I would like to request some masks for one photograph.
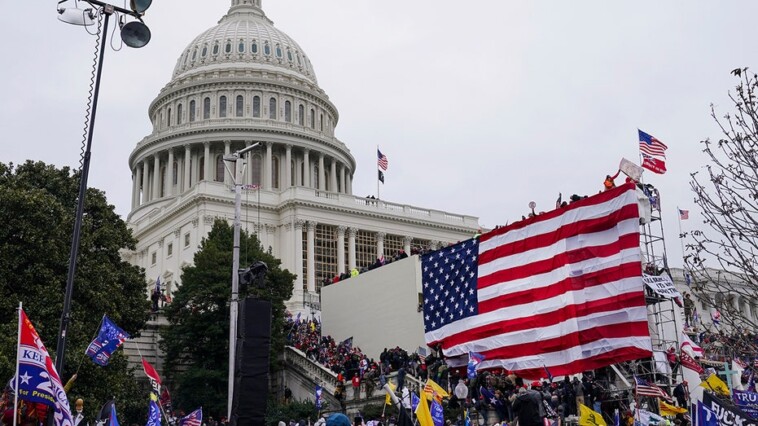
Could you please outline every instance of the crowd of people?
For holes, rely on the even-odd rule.
[[[409,255],[404,249],[400,249],[395,255],[390,257],[382,256],[377,258],[376,261],[368,266],[357,268],[357,267],[343,273],[329,277],[329,276],[323,278],[322,285],[326,286],[340,282],[389,264],[409,257]],[[418,249],[414,247],[411,250],[410,256],[423,254],[431,250]]]

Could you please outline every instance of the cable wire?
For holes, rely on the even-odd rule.
[[[85,112],[85,117],[79,163],[79,169],[80,175],[83,168],[89,128],[91,121],[91,116],[95,83],[100,55],[100,48],[102,33],[102,14],[98,13],[97,17],[98,26],[96,34],[96,40],[91,73],[91,77],[87,97]]]

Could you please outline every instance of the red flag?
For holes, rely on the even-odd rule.
[[[655,173],[659,174],[663,174],[667,171],[665,161],[642,153],[643,162],[641,166]]]
[[[151,397],[153,400],[157,401],[160,390],[161,384],[161,380],[157,372],[152,365],[150,365],[143,357],[142,360],[143,369],[147,377],[150,379],[153,389]]]
[[[694,371],[699,374],[703,374],[704,370],[701,365],[694,360],[688,353],[682,351],[680,355],[680,362],[682,367],[687,368]]]

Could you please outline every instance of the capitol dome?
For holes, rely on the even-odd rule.
[[[315,84],[317,80],[310,61],[298,44],[286,34],[273,26],[273,22],[267,18],[261,7],[261,0],[235,0],[227,15],[220,20],[218,25],[207,30],[196,37],[185,49],[178,60],[173,73],[174,78],[182,78],[196,73],[233,66],[282,70],[290,75],[304,78]]]

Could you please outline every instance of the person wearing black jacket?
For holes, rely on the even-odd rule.
[[[543,397],[541,393],[535,390],[528,390],[521,388],[513,403],[512,407],[515,414],[518,419],[519,426],[544,426],[543,405]]]

